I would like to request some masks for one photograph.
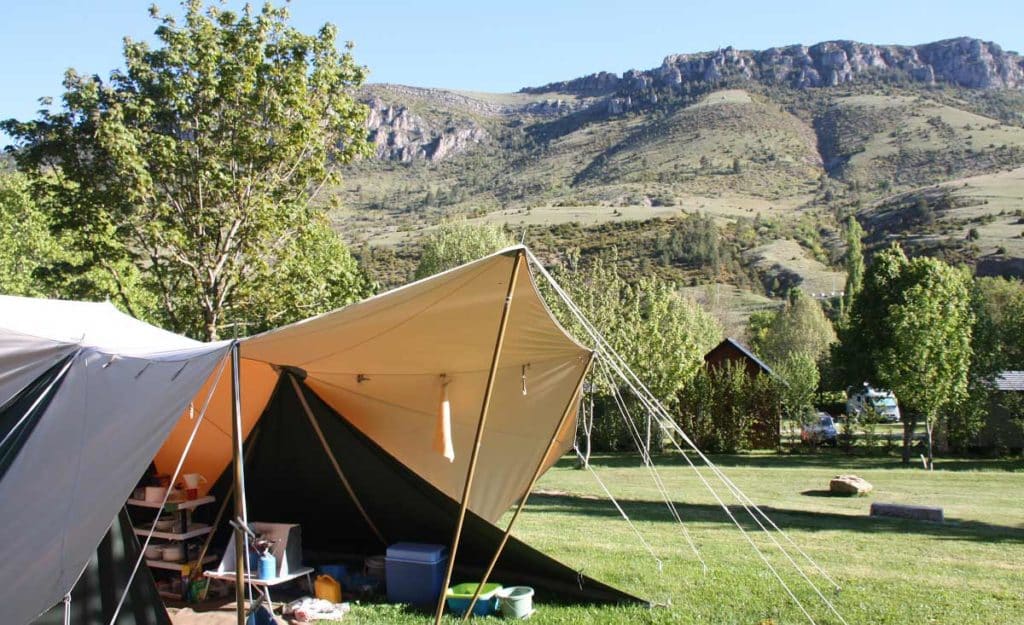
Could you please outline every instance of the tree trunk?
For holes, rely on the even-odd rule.
[[[214,341],[218,340],[218,318],[217,311],[208,308],[204,305],[203,309],[204,329],[204,335],[203,339],[208,342]]]
[[[933,470],[934,466],[933,457],[933,434],[932,421],[931,417],[926,417],[927,445],[927,466],[928,470]]]
[[[591,453],[591,436],[593,421],[593,396],[591,395],[589,399],[589,420],[588,417],[588,407],[586,399],[582,402],[581,418],[584,432],[584,449],[581,457],[577,462],[577,468],[587,468],[589,465],[589,460]]]
[[[652,424],[652,420],[650,412],[648,412],[646,420],[646,439],[645,443],[646,445],[645,452],[649,457],[651,452]]]
[[[917,418],[915,414],[911,414],[908,420],[903,420],[903,437],[902,464],[909,467],[910,463],[911,446],[913,438],[913,433],[916,427]]]

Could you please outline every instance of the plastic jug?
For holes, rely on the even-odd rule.
[[[317,598],[335,603],[341,603],[342,599],[340,583],[329,575],[319,575],[315,580],[315,594]]]
[[[264,580],[273,580],[277,575],[277,565],[275,556],[269,551],[267,551],[259,557],[259,579]]]

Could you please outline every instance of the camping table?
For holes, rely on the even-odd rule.
[[[255,587],[260,596],[272,607],[272,601],[270,593],[270,587],[285,583],[305,576],[310,593],[314,592],[311,575],[315,570],[311,567],[301,567],[285,575],[266,580],[250,575],[245,575],[245,582]],[[207,571],[203,573],[208,578],[232,582],[236,582],[236,572],[223,572]]]

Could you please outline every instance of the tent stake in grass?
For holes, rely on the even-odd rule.
[[[480,417],[478,421],[473,448],[469,462],[458,519],[456,526],[445,577],[438,600],[435,617],[435,625],[439,625],[444,611],[447,589],[450,583],[455,563],[458,546],[467,509],[484,429],[508,322],[509,314],[520,268],[524,257],[524,251],[520,248],[516,253],[503,307],[485,391],[482,402]]]

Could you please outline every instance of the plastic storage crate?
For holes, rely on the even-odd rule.
[[[460,616],[465,614],[480,583],[472,582],[470,583],[462,583],[449,588],[446,594],[447,605],[453,614]],[[473,609],[473,614],[477,616],[487,616],[497,613],[499,605],[498,592],[502,590],[502,585],[498,583],[489,583],[482,586],[480,595]]]
[[[415,605],[435,605],[441,596],[448,559],[447,548],[441,545],[414,543],[397,543],[388,547],[385,562],[385,575],[388,601],[394,603],[405,603]]]

